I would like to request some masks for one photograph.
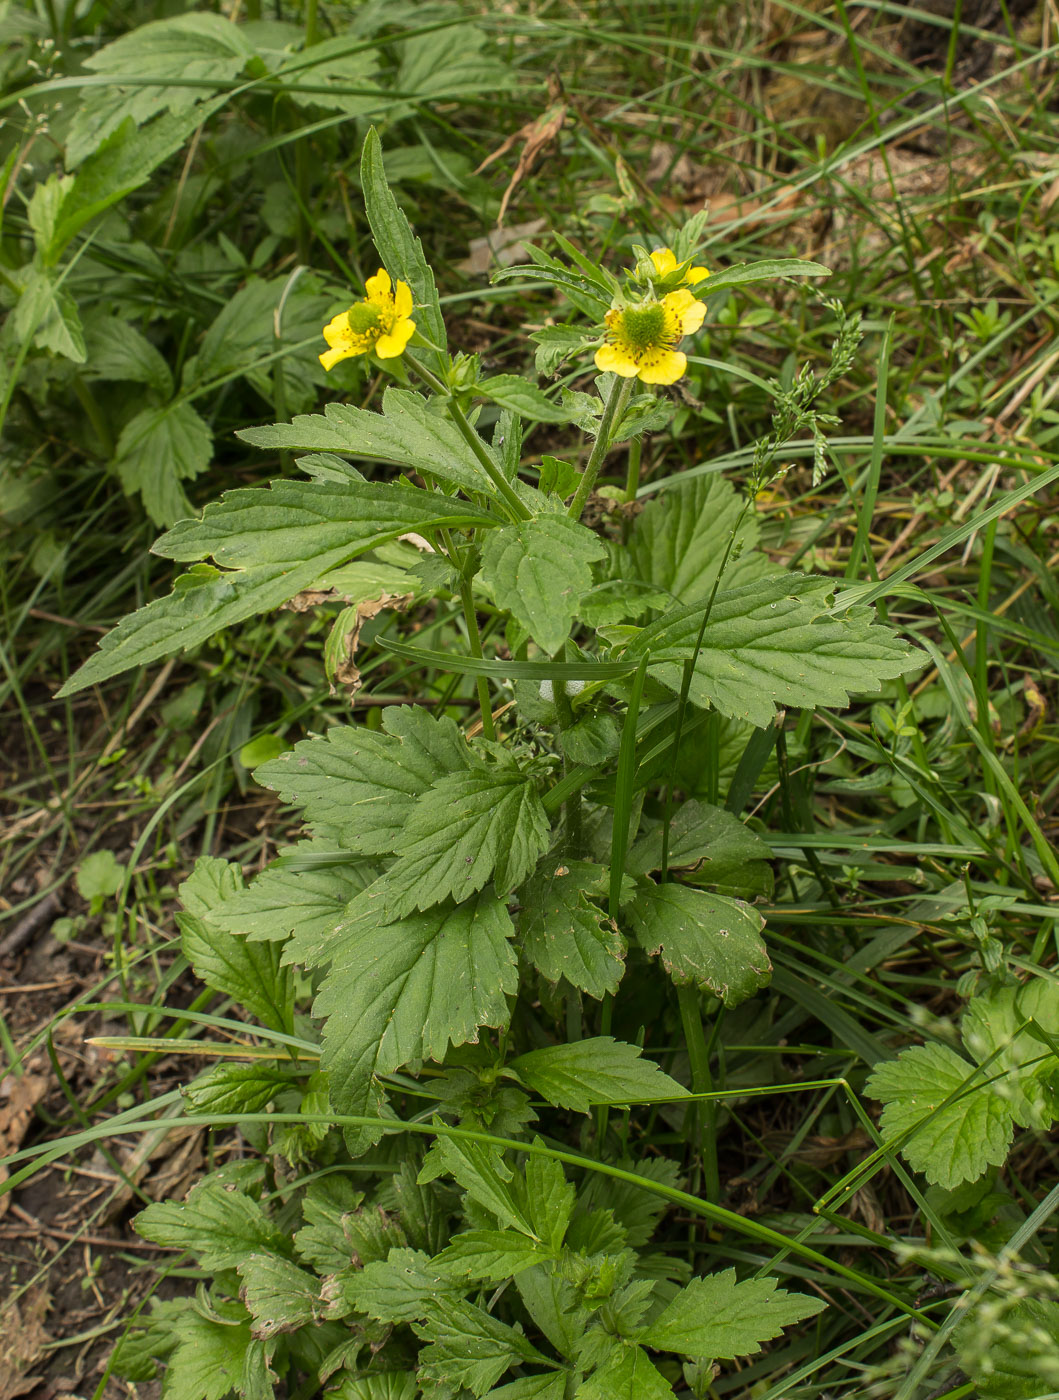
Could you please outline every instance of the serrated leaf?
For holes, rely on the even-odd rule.
[[[476,387],[476,393],[486,397],[518,414],[521,418],[531,421],[553,423],[565,423],[570,421],[570,414],[564,406],[551,400],[535,385],[521,376],[505,374],[491,377],[478,383]]]
[[[624,972],[624,944],[620,935],[588,896],[605,897],[607,871],[603,866],[582,862],[563,863],[544,861],[540,870],[522,887],[519,897],[521,908],[519,923],[522,952],[548,980],[557,983],[563,979],[597,999],[616,991]]]
[[[213,990],[230,996],[266,1026],[276,1030],[289,1031],[292,1011],[293,985],[290,970],[280,965],[280,949],[272,944],[251,944],[184,912],[176,916],[181,932],[181,948],[197,976]]]
[[[167,1202],[153,1203],[135,1217],[133,1226],[141,1237],[161,1246],[191,1252],[203,1268],[216,1271],[236,1267],[252,1250],[277,1253],[287,1250],[286,1237],[274,1227],[254,1200],[237,1190],[228,1190],[219,1180],[207,1178],[194,1187],[184,1203]]]
[[[551,1251],[525,1235],[511,1230],[481,1230],[466,1231],[456,1236],[448,1247],[433,1259],[434,1266],[453,1277],[499,1283],[551,1258]]]
[[[491,881],[500,895],[506,894],[532,870],[551,837],[551,828],[533,779],[515,768],[493,767],[443,775],[414,803],[394,848],[398,858],[384,878],[382,898],[389,918],[402,917],[416,909],[426,909],[450,897],[462,901]],[[374,891],[369,889],[361,899],[371,901]]]
[[[575,1400],[671,1400],[674,1394],[672,1388],[653,1365],[644,1351],[639,1346],[623,1346],[606,1365],[591,1375],[575,1392]]]
[[[565,1400],[566,1371],[548,1373],[522,1377],[488,1392],[488,1400]]]
[[[347,1371],[342,1374],[336,1387],[327,1392],[338,1400],[417,1400],[420,1392],[413,1373],[401,1371],[366,1376],[356,1379]]]
[[[549,1103],[575,1112],[586,1113],[596,1104],[608,1103],[627,1104],[686,1097],[688,1091],[651,1061],[641,1058],[642,1049],[605,1035],[531,1051],[510,1061],[507,1068]]]
[[[670,830],[669,869],[692,868],[694,885],[704,885],[739,894],[770,894],[772,887],[771,869],[767,863],[771,856],[770,848],[740,820],[725,809],[692,800],[684,803],[674,816]],[[664,827],[660,824],[637,840],[628,853],[626,869],[631,876],[641,876],[660,869]]]
[[[805,708],[847,705],[851,693],[878,690],[882,680],[900,675],[915,666],[917,654],[890,629],[875,623],[869,608],[853,608],[838,614],[828,605],[833,583],[808,576],[791,573],[757,580],[716,595],[697,658],[689,695],[694,704],[764,727],[772,721],[777,705]],[[684,661],[692,658],[702,621],[703,605],[676,609],[638,632],[622,655],[629,660],[650,654],[649,673],[675,694],[681,691]]]
[[[145,384],[167,399],[173,390],[172,376],[167,362],[155,345],[132,324],[116,317],[96,315],[85,323],[86,365],[82,373],[86,380],[118,380]]]
[[[209,467],[213,453],[212,432],[188,401],[177,401],[160,408],[148,408],[135,415],[124,427],[116,445],[114,465],[127,494],[141,494],[145,510],[157,525],[171,525],[190,514],[192,510],[181,483],[199,476]]]
[[[172,1322],[177,1344],[168,1361],[162,1387],[163,1400],[221,1400],[233,1391],[249,1400],[260,1400],[272,1393],[279,1378],[271,1371],[264,1345],[252,1337],[248,1323],[234,1319],[225,1322],[213,1321],[190,1308]]]
[[[223,1063],[213,1066],[182,1091],[191,1110],[196,1113],[216,1115],[259,1112],[284,1089],[292,1084],[288,1075],[267,1065],[255,1064],[247,1065]]]
[[[649,499],[635,523],[628,549],[638,578],[652,588],[665,591],[675,601],[687,605],[709,596],[734,533],[735,541],[724,576],[724,586],[727,590],[773,571],[772,563],[755,549],[758,537],[757,519],[751,511],[743,515],[744,502],[725,478],[712,474],[684,482],[678,480],[672,487]]]
[[[419,1378],[452,1386],[465,1386],[476,1396],[483,1396],[509,1367],[520,1362],[547,1364],[548,1360],[525,1337],[520,1326],[511,1327],[466,1300],[442,1297],[432,1302],[424,1321],[413,1324],[413,1331],[428,1344],[418,1355]]]
[[[584,346],[586,338],[584,330],[575,326],[556,325],[543,327],[532,333],[529,338],[536,344],[534,365],[536,372],[543,375],[554,375],[566,359],[580,352]]]
[[[439,1136],[420,1173],[419,1181],[428,1182],[447,1172],[468,1194],[472,1200],[496,1217],[499,1222],[531,1238],[536,1234],[518,1198],[511,1168],[505,1163],[498,1149],[487,1143],[457,1140],[444,1136]]]
[[[414,304],[413,316],[419,329],[436,350],[423,352],[427,363],[438,373],[445,373],[444,353],[447,346],[446,329],[439,302],[433,274],[425,257],[420,240],[414,236],[406,216],[397,204],[386,180],[381,142],[373,126],[368,132],[362,150],[360,172],[366,214],[376,247],[387,270],[393,279],[403,280],[411,288]],[[432,34],[430,38],[433,56],[438,36]]]
[[[507,526],[486,538],[482,558],[482,577],[491,589],[498,606],[511,612],[545,651],[552,655],[568,638],[581,595],[592,586],[591,564],[605,555],[604,543],[583,525],[562,515],[544,515],[518,525]]]
[[[76,364],[84,364],[87,354],[83,330],[76,303],[51,271],[35,268],[24,284],[11,318],[15,334],[22,341],[32,340],[35,346],[63,356]]]
[[[1050,1298],[1025,1298],[1004,1309],[1000,1318],[994,1312],[988,1319],[973,1312],[954,1332],[953,1343],[961,1364],[974,1383],[974,1394],[982,1400],[1042,1400],[1059,1389],[1059,1349],[1055,1346],[1059,1332],[1059,1303]]]
[[[469,93],[480,92],[494,93],[510,84],[512,76],[495,51],[484,52],[488,38],[483,30],[465,21],[448,29],[411,36],[402,46],[402,57],[395,84],[399,91],[415,95],[417,102],[437,101],[445,98],[463,101]]]
[[[414,707],[389,707],[384,713],[381,732],[369,730],[366,725],[354,724],[330,729],[325,737],[298,742],[293,749],[255,770],[256,781],[278,792],[284,801],[300,806],[308,823],[333,829],[346,849],[356,854],[390,854],[420,795],[445,774],[468,770],[472,761],[470,751],[454,721]]]
[[[509,941],[514,932],[507,910],[494,895],[481,894],[458,907],[442,906],[383,927],[369,915],[353,921],[345,929],[314,1007],[314,1014],[325,1018],[322,1066],[331,1074],[332,1099],[339,1112],[370,1113],[379,1100],[375,1080],[416,1059],[442,1060],[449,1046],[476,1040],[481,1025],[505,1026],[509,1015],[506,997],[518,987],[515,957]]]
[[[379,1321],[390,1323],[412,1322],[424,1317],[436,1298],[458,1299],[462,1291],[459,1285],[444,1274],[424,1252],[407,1248],[391,1249],[387,1260],[369,1263],[346,1283],[345,1290],[349,1301],[355,1309]]]
[[[729,1360],[758,1353],[762,1343],[780,1335],[785,1328],[819,1313],[826,1305],[823,1300],[778,1289],[773,1278],[755,1278],[737,1281],[734,1268],[693,1280],[637,1338],[648,1347],[714,1360]]]
[[[382,413],[365,410],[352,405],[329,403],[322,415],[298,415],[289,423],[246,429],[236,434],[244,441],[269,450],[301,450],[332,453],[362,461],[380,461],[425,474],[469,492],[491,495],[494,489],[490,478],[453,423],[430,408],[422,396],[412,391],[388,387],[383,394]],[[491,454],[489,446],[483,440],[483,449]]]
[[[362,41],[355,39],[356,49],[351,53],[351,35],[340,34],[313,44],[311,49],[292,55],[273,74],[294,102],[303,107],[321,107],[355,116],[378,112],[386,107],[386,97],[373,79],[378,67],[378,51],[364,47]],[[300,86],[313,90],[299,91]],[[318,91],[321,87],[332,91]]]
[[[289,1332],[315,1321],[321,1308],[319,1279],[273,1253],[251,1253],[239,1264],[238,1271],[243,1283],[240,1293],[253,1319],[251,1333],[256,1338],[266,1340],[282,1332]]]
[[[189,561],[215,550],[219,560],[232,561],[234,571],[223,573],[209,565],[197,565],[175,581],[173,592],[128,616],[102,640],[99,649],[58,692],[70,695],[130,668],[194,647],[222,629],[276,608],[306,588],[327,571],[397,535],[443,524],[487,524],[491,519],[471,507],[433,493],[362,483],[303,482],[276,482],[277,491],[254,489],[231,492],[205,511],[202,521],[185,521],[160,539],[154,550],[168,557]]]
[[[1047,1130],[1059,1114],[1059,1096],[1052,1081],[1057,1066],[1055,1056],[1049,1053],[1048,1043],[1021,1026],[1031,1020],[1055,1041],[1059,1038],[1059,986],[1040,977],[1023,986],[1005,986],[970,1000],[960,1027],[965,1047],[980,1063],[989,1060],[990,1089],[1006,1103],[1015,1123],[1027,1128]]]
[[[671,882],[664,885],[641,883],[628,910],[636,937],[649,955],[658,955],[677,986],[690,984],[712,992],[728,1006],[736,1006],[768,984],[772,967],[760,935],[765,921],[748,904]]]
[[[302,1212],[305,1223],[294,1235],[294,1244],[299,1257],[323,1275],[348,1267],[353,1261],[353,1252],[346,1223],[364,1198],[345,1177],[333,1175],[312,1180],[307,1187],[302,1203]]]
[[[218,857],[200,856],[195,863],[191,873],[178,887],[178,896],[185,911],[198,919],[206,919],[222,906],[224,902],[243,889],[243,879],[241,866]]]
[[[948,1189],[981,1176],[988,1166],[1004,1163],[1014,1130],[1009,1104],[990,1089],[970,1064],[945,1045],[932,1043],[906,1050],[894,1060],[879,1064],[866,1085],[866,1092],[885,1103],[879,1126],[887,1142],[900,1138],[900,1150],[914,1169],[923,1171],[929,1180]],[[942,1108],[945,1099],[955,1094],[954,1101]]]

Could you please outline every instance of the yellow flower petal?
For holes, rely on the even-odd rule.
[[[386,301],[390,298],[392,283],[389,275],[384,268],[380,268],[375,276],[368,278],[365,284],[368,299],[375,302]]]
[[[708,268],[701,266],[697,266],[689,269],[686,275],[686,280],[688,284],[693,286],[709,277],[710,273]]]
[[[682,288],[667,295],[663,300],[663,305],[669,313],[674,316],[681,335],[691,334],[701,327],[705,314],[705,305],[696,299],[688,288]]]
[[[624,378],[635,378],[639,371],[636,361],[626,352],[617,346],[609,343],[601,346],[595,353],[595,363],[600,372],[613,372]]]
[[[684,375],[687,367],[687,358],[682,352],[669,350],[663,351],[652,357],[651,362],[642,364],[639,370],[639,377],[641,381],[648,384],[669,385],[674,383]]]
[[[349,343],[351,332],[349,323],[348,312],[344,312],[335,316],[323,329],[323,335],[329,346],[333,348]]]
[[[411,316],[413,308],[413,300],[411,290],[405,282],[399,280],[396,284],[394,294],[394,307],[396,316],[401,319]]]
[[[397,322],[389,332],[379,336],[374,348],[377,355],[382,359],[400,356],[404,351],[408,342],[415,330],[415,323],[410,319],[405,319]]]
[[[650,258],[659,277],[664,277],[674,270],[677,265],[676,257],[672,250],[667,247],[654,250],[650,254]]]
[[[347,346],[331,349],[319,355],[319,359],[325,371],[330,371],[336,364],[345,359],[361,354],[363,350],[355,350]]]

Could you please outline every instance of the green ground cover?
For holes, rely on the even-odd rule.
[[[3,72],[0,383],[5,826],[0,833],[0,1240],[7,1275],[0,1394],[223,1396],[500,1397],[1045,1397],[1059,1392],[1056,737],[1055,306],[1059,293],[1054,21],[1027,6],[604,4],[106,5],[9,2],[0,12]],[[322,328],[353,305],[357,355],[321,365]],[[406,347],[384,285],[408,285],[416,332]]]

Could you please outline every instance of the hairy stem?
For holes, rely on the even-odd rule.
[[[615,377],[605,404],[597,436],[568,512],[570,518],[579,519],[598,478],[602,465],[610,446],[615,426],[623,414],[632,392],[632,379]]]

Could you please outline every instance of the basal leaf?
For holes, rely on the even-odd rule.
[[[510,1061],[507,1068],[549,1103],[575,1112],[586,1113],[595,1105],[605,1103],[630,1104],[685,1097],[688,1091],[651,1061],[641,1058],[642,1048],[605,1036],[532,1050]]]
[[[509,1015],[507,997],[517,986],[515,955],[509,941],[514,932],[507,910],[495,896],[480,894],[457,907],[444,905],[385,926],[369,914],[346,926],[313,1011],[325,1019],[322,1067],[330,1072],[333,1102],[340,1112],[364,1113],[379,1099],[374,1080],[416,1059],[442,1060],[448,1047],[476,1040],[481,1025],[505,1026]]]
[[[565,1400],[566,1371],[558,1371],[522,1377],[488,1392],[488,1400]]]
[[[459,1140],[440,1135],[419,1174],[420,1181],[432,1181],[443,1175],[450,1175],[475,1203],[495,1217],[499,1223],[531,1238],[538,1238],[527,1215],[512,1170],[503,1159],[499,1150],[490,1143]]]
[[[591,564],[605,555],[604,543],[583,525],[562,515],[544,515],[521,524],[507,526],[487,537],[483,550],[482,579],[488,584],[499,607],[511,611],[546,653],[553,654],[567,639],[582,594],[592,587]]]
[[[594,1372],[575,1392],[575,1400],[671,1400],[674,1394],[672,1388],[650,1361],[646,1353],[639,1346],[622,1346],[604,1367]]]
[[[259,1113],[280,1092],[292,1084],[289,1076],[273,1066],[266,1064],[235,1064],[223,1062],[213,1066],[182,1091],[192,1112],[199,1114]]]
[[[418,1369],[420,1380],[467,1388],[476,1396],[483,1396],[510,1366],[523,1362],[548,1364],[548,1359],[529,1342],[519,1326],[511,1327],[466,1300],[442,1297],[433,1302],[424,1320],[413,1325],[413,1331],[428,1344],[419,1354]]]
[[[262,1400],[273,1391],[278,1378],[269,1368],[263,1345],[251,1336],[249,1323],[236,1320],[215,1321],[190,1308],[171,1324],[178,1343],[168,1360],[162,1390],[163,1400],[221,1400],[233,1391],[247,1400]]]
[[[670,825],[669,869],[689,870],[691,883],[742,895],[770,894],[772,889],[771,869],[767,862],[771,856],[770,848],[740,820],[724,809],[692,800],[681,804]],[[660,868],[662,855],[663,827],[660,823],[638,839],[627,855],[627,872],[634,877],[645,875]]]
[[[624,944],[621,936],[590,897],[605,899],[607,874],[606,867],[585,862],[546,861],[520,891],[519,927],[523,954],[550,982],[566,981],[598,1000],[606,993],[615,993],[624,972]]]
[[[96,315],[86,321],[85,330],[87,359],[82,375],[87,380],[114,380],[144,383],[164,398],[169,398],[173,389],[171,370],[161,352],[131,323],[112,316]]]
[[[203,1268],[216,1271],[235,1267],[253,1250],[280,1253],[288,1250],[286,1238],[265,1216],[257,1202],[238,1190],[230,1190],[215,1178],[206,1178],[193,1188],[185,1203],[165,1202],[153,1203],[135,1217],[133,1224],[138,1234],[156,1244],[190,1252]]]
[[[823,1300],[778,1289],[773,1278],[752,1278],[737,1282],[734,1268],[695,1279],[679,1293],[637,1339],[646,1346],[712,1360],[729,1360],[760,1352],[761,1344],[780,1335],[783,1329],[820,1312],[826,1305]]]
[[[343,33],[320,41],[311,48],[290,56],[273,74],[292,100],[302,107],[316,106],[356,116],[377,113],[387,105],[386,96],[373,79],[378,67],[378,51]]]
[[[716,594],[695,666],[689,697],[695,703],[764,728],[773,718],[777,705],[805,708],[827,705],[846,706],[850,693],[877,691],[882,680],[903,674],[915,666],[917,654],[890,629],[875,623],[869,609],[856,607],[837,614],[828,603],[834,585],[826,580],[791,573],[754,581]],[[674,610],[638,632],[623,654],[627,660],[650,654],[650,674],[676,694],[681,688],[684,661],[692,659],[703,616],[702,604]]]
[[[176,401],[163,407],[143,409],[126,424],[116,446],[114,464],[127,494],[140,494],[145,508],[156,525],[171,525],[192,512],[181,483],[199,476],[209,467],[213,454],[213,439],[209,427],[188,402]]]
[[[1059,986],[1040,977],[1025,985],[998,988],[969,1002],[960,1027],[964,1044],[980,1063],[987,1061],[991,1090],[1004,1100],[1015,1122],[1024,1127],[1047,1131],[1059,1115],[1059,1097],[1056,1080],[1057,1062],[1045,1039],[1022,1027],[1031,1021],[1055,1042],[1059,1040]]]
[[[250,943],[187,913],[177,914],[182,950],[199,978],[213,990],[230,996],[264,1025],[277,1030],[289,1031],[293,1000],[293,984],[290,970],[280,966],[280,949],[273,943]]]
[[[1059,1332],[1059,1303],[1052,1298],[1022,1298],[1011,1288],[1002,1311],[984,1300],[956,1329],[952,1340],[961,1365],[973,1382],[976,1400],[1044,1400],[1059,1389],[1059,1348],[1055,1345]]]
[[[498,1283],[514,1277],[525,1269],[546,1261],[552,1257],[551,1251],[525,1235],[512,1230],[495,1230],[481,1229],[466,1231],[457,1235],[445,1250],[432,1261],[434,1266],[456,1278]]]
[[[289,1332],[314,1322],[322,1310],[319,1279],[285,1259],[273,1253],[250,1253],[239,1264],[238,1271],[243,1282],[240,1293],[253,1319],[251,1333],[255,1338],[266,1340],[284,1332]]]
[[[412,1322],[424,1318],[435,1297],[459,1298],[462,1289],[422,1251],[405,1248],[395,1248],[390,1251],[387,1260],[370,1263],[346,1284],[347,1297],[356,1309],[379,1321],[390,1323]]]
[[[658,955],[677,985],[690,984],[715,993],[728,1007],[737,1005],[769,983],[771,965],[760,933],[765,923],[759,914],[745,903],[671,882],[661,885],[642,881],[628,910],[637,939],[649,955]]]
[[[989,1165],[999,1165],[1005,1160],[1013,1134],[1012,1113],[1007,1101],[992,1090],[970,1064],[945,1045],[933,1043],[908,1049],[895,1059],[878,1065],[868,1082],[865,1091],[885,1104],[879,1126],[888,1143],[900,1139],[899,1149],[915,1170],[923,1171],[929,1180],[948,1189],[979,1178]],[[952,1103],[942,1107],[949,1095],[955,1095]]]

